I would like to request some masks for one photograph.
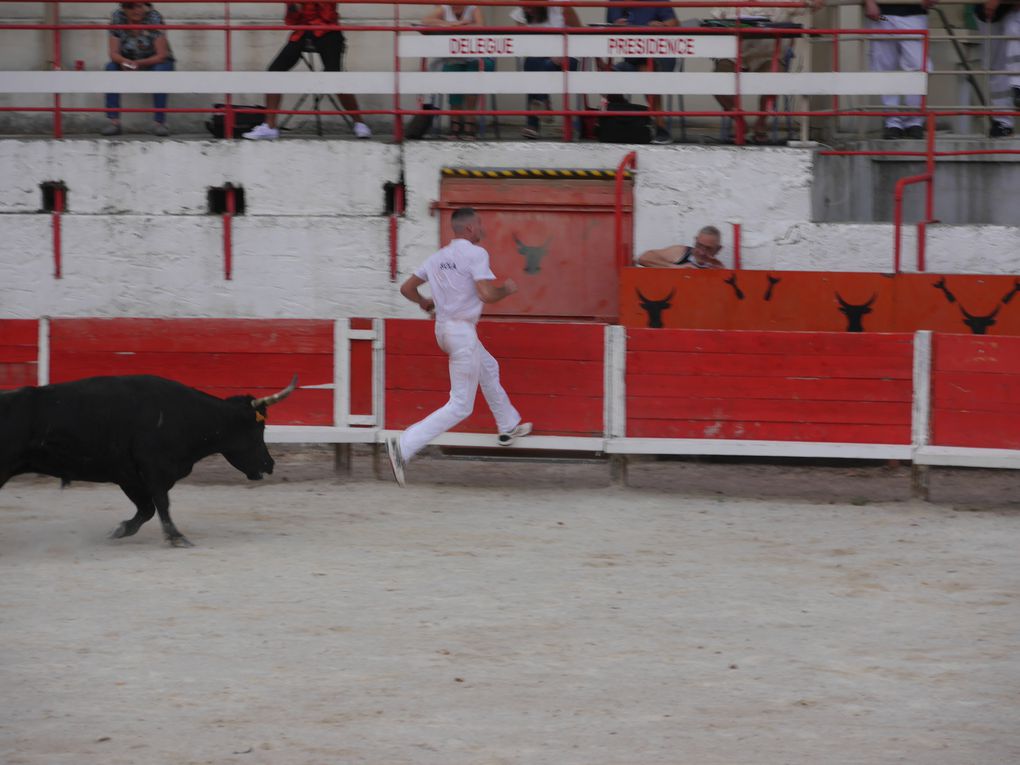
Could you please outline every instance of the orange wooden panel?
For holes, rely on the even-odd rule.
[[[51,322],[51,381],[60,382],[98,375],[151,374],[170,378],[221,397],[238,394],[267,395],[283,388],[296,373],[301,385],[319,385],[333,382],[333,333],[331,321],[180,319],[62,319]],[[298,389],[289,398],[272,408],[269,420],[275,424],[332,425],[332,391]]]
[[[37,384],[38,340],[38,320],[19,320],[0,320],[0,391]]]
[[[910,379],[912,372],[912,362],[909,356],[898,358],[861,355],[835,355],[795,354],[791,347],[791,354],[786,357],[771,355],[708,353],[674,353],[637,351],[627,354],[627,371],[636,374],[665,374],[782,377],[840,377],[848,379],[864,379],[887,378]]]
[[[772,355],[784,356],[792,352],[828,355],[851,354],[901,358],[912,351],[913,335],[905,333],[849,333],[827,332],[753,331],[649,329],[629,328],[627,332],[627,351],[653,351]]]
[[[502,383],[524,418],[535,422],[535,433],[565,435],[594,435],[603,432],[603,327],[599,325],[499,321],[479,324],[479,337],[500,364]],[[448,398],[449,382],[447,357],[436,345],[432,322],[420,320],[386,320],[386,428],[404,428],[443,405]],[[454,430],[463,432],[485,432],[495,427],[487,407],[479,393],[474,413]]]
[[[943,334],[935,335],[933,351],[933,368],[938,371],[985,372],[1000,374],[1020,374],[1020,337],[1004,337],[998,338]]]
[[[615,320],[618,310],[617,268],[615,248],[614,181],[594,180],[463,179],[443,178],[440,243],[445,245],[454,237],[450,223],[451,207],[472,206],[481,212],[486,236],[480,244],[489,251],[492,270],[498,279],[513,278],[520,288],[517,294],[485,308],[485,315],[500,316]],[[624,229],[628,248],[631,224],[632,183],[624,183]]]
[[[620,280],[620,321],[628,327],[639,327],[860,332],[911,332],[919,329],[1001,335],[1020,335],[1020,277],[960,275],[741,271],[717,271],[647,268],[624,268]]]

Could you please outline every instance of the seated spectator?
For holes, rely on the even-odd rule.
[[[642,27],[653,26],[674,27],[679,25],[672,7],[630,7],[628,8],[607,8],[607,23],[623,26]],[[677,61],[672,58],[627,58],[612,67],[617,71],[642,71],[673,72]],[[652,144],[667,144],[672,142],[672,138],[666,127],[666,120],[662,116],[653,118],[656,126]],[[659,111],[661,104],[661,95],[651,94],[646,96],[650,111]]]
[[[924,63],[924,39],[920,37],[887,35],[871,38],[869,45],[869,66],[872,71],[918,71],[931,68],[930,62]],[[924,30],[928,28],[927,10],[935,4],[935,0],[921,0],[921,4],[881,4],[874,0],[864,0],[865,15],[873,29],[894,30]],[[881,99],[885,109],[899,109],[901,105],[914,108],[914,113],[885,116],[883,139],[923,138],[925,134],[924,117],[918,112],[922,102],[922,95],[884,95]]]
[[[569,26],[581,26],[577,13],[573,7],[563,8],[544,6],[526,6],[517,7],[510,15],[512,20],[521,25],[532,27],[562,28]],[[548,57],[525,57],[524,64],[524,71],[562,71],[564,59]],[[522,131],[522,136],[529,139],[537,139],[540,135],[540,122],[537,115],[529,115],[526,120],[526,126]],[[533,111],[550,108],[549,94],[528,94],[528,109]],[[578,63],[576,58],[570,58],[567,63],[570,70],[576,70]]]
[[[344,35],[338,30],[296,30],[289,34],[288,41],[268,67],[268,71],[289,71],[299,60],[306,47],[314,49],[321,58],[325,72],[338,72],[342,70],[342,60],[346,45]],[[284,23],[293,26],[334,26],[339,24],[339,16],[335,2],[304,2],[300,3],[288,3]],[[266,94],[267,111],[266,120],[242,136],[251,140],[271,140],[279,137],[276,110],[280,108],[281,94]],[[362,121],[357,100],[352,94],[337,94],[338,99],[354,120],[353,131],[358,139],[369,139],[372,134],[368,126]]]
[[[740,46],[742,72],[771,72],[775,54],[776,38],[772,36],[744,37]],[[711,15],[716,19],[760,18],[775,23],[791,22],[804,13],[804,8],[755,7],[739,8],[734,7],[714,9]],[[754,143],[765,143],[769,140],[766,115],[759,115],[755,120],[749,139]],[[714,72],[736,72],[736,61],[732,59],[715,59]],[[716,95],[716,100],[726,111],[734,112],[737,105],[737,97],[730,95]],[[775,102],[775,96],[763,95],[759,98],[759,111],[767,111],[770,104]],[[748,136],[747,124],[741,115],[732,115],[738,129]],[[824,0],[809,0],[811,11],[815,12],[822,7]]]
[[[438,5],[421,22],[423,26],[450,27],[484,26],[483,12],[476,6],[454,3],[449,5]],[[491,58],[476,59],[460,58],[450,58],[441,60],[442,71],[495,71],[495,60]],[[477,123],[474,115],[466,114],[461,118],[451,118],[451,139],[474,140],[477,135]],[[478,94],[465,95],[451,94],[449,98],[450,109],[470,111],[477,108]]]
[[[974,6],[976,16],[980,19],[980,32],[1000,38],[984,40],[982,68],[1009,73],[991,75],[989,80],[992,106],[1020,110],[1020,4],[1006,0],[989,0],[983,4]],[[994,115],[989,134],[992,138],[1010,137],[1014,132],[1014,117],[1006,115]]]
[[[139,70],[174,71],[174,60],[165,33],[158,29],[109,30],[108,47],[110,60],[105,67],[107,71],[134,71]],[[112,13],[110,25],[164,25],[163,16],[149,3],[124,2]],[[103,136],[113,136],[122,134],[120,115],[120,93],[107,93],[105,101],[109,123],[100,131]],[[167,136],[166,113],[158,111],[154,115],[153,133],[158,136]],[[167,104],[167,94],[153,94],[154,109],[165,109]]]
[[[711,269],[725,268],[724,264],[716,257],[722,248],[720,230],[713,226],[706,226],[698,231],[693,247],[682,245],[676,245],[656,250],[650,250],[643,253],[636,259],[639,265],[647,267]]]

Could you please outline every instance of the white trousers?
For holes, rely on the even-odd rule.
[[[991,70],[1008,70],[1010,74],[991,75],[989,79],[992,106],[1014,110],[1012,87],[1020,87],[1020,7],[1013,7],[1000,21],[990,24],[979,22],[979,31],[983,34],[1011,36],[1011,39],[989,39],[984,46],[982,67]],[[996,122],[1013,128],[1015,118],[1004,115],[993,117]]]
[[[521,421],[520,413],[514,408],[500,383],[498,363],[479,341],[474,323],[465,321],[436,321],[435,334],[440,348],[449,355],[450,398],[444,406],[408,428],[400,437],[401,452],[405,463],[435,438],[458,424],[472,413],[479,383],[486,401],[495,419],[499,433],[511,432]]]
[[[906,36],[888,36],[871,38],[869,50],[870,70],[875,71],[921,71],[923,63],[923,39]],[[928,29],[927,15],[914,15],[912,16],[887,16],[879,21],[869,21],[869,27],[875,29]],[[889,109],[898,109],[901,105],[910,107],[919,108],[922,102],[921,95],[884,95],[881,99],[884,106]],[[885,116],[885,126],[905,129],[914,126],[924,126],[925,120],[921,115],[907,114],[900,116]],[[931,70],[930,59],[925,70]]]

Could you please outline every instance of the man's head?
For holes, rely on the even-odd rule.
[[[455,237],[465,239],[472,243],[477,243],[483,238],[483,231],[480,217],[474,209],[470,207],[463,207],[455,210],[451,217],[451,223]]]
[[[693,248],[696,260],[703,261],[714,258],[721,249],[721,234],[718,228],[711,226],[704,226],[697,234]]]

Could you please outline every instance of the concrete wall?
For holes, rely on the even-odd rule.
[[[406,179],[407,210],[398,227],[400,280],[438,246],[438,220],[429,215],[429,203],[439,198],[441,166],[615,168],[628,146],[419,142],[398,146],[374,142],[291,140],[269,143],[188,141],[8,140],[0,144],[0,231],[0,317],[73,316],[190,316],[259,317],[416,316],[415,308],[401,299],[389,277],[389,218],[385,215],[383,183]],[[711,222],[724,230],[724,260],[733,257],[729,221],[742,222],[743,267],[757,269],[889,271],[892,263],[892,227],[886,224],[827,224],[810,222],[814,159],[811,151],[782,148],[708,148],[684,146],[639,147],[635,192],[636,251],[690,241],[699,227]],[[928,232],[928,268],[952,273],[1020,273],[1020,227],[934,226]],[[247,214],[234,220],[234,280],[223,280],[222,222],[206,212],[206,189],[229,181],[245,188]],[[40,213],[42,182],[60,180],[68,184],[69,212],[63,216],[64,278],[54,280],[51,217]],[[916,243],[912,226],[904,229],[904,268],[913,268]]]

